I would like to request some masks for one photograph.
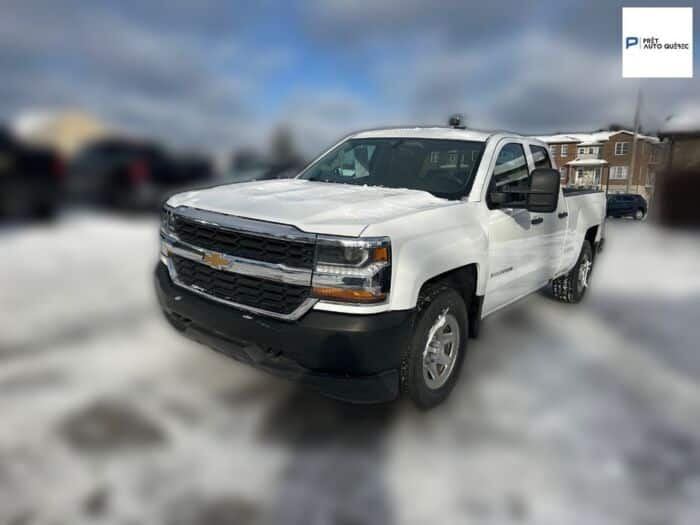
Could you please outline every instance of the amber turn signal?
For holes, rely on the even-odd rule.
[[[372,257],[373,262],[381,261],[388,262],[389,260],[389,249],[385,246],[381,246],[383,247],[378,247],[373,249],[372,253]]]
[[[386,293],[374,293],[368,290],[339,288],[335,287],[312,287],[312,295],[317,298],[329,300],[337,300],[346,302],[369,303],[384,301]]]

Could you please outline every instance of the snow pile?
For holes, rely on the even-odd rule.
[[[700,311],[700,237],[633,221],[610,221],[605,252],[597,259],[589,294],[581,305],[563,305],[537,294],[486,319],[479,340],[471,340],[462,375],[447,405],[422,413],[403,403],[367,407],[337,403],[239,364],[179,336],[162,319],[153,295],[151,273],[157,250],[157,220],[75,214],[54,225],[0,232],[4,256],[0,261],[0,438],[0,523],[163,523],[174,524],[263,523],[306,524],[313,523],[515,523],[574,524],[697,523],[700,517],[700,358],[697,352]]]

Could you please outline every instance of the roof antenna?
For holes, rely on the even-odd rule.
[[[464,116],[460,114],[453,114],[449,119],[449,126],[456,129],[466,129],[466,127],[463,123],[464,119]]]

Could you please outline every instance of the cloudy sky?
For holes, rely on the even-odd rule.
[[[657,128],[667,116],[684,112],[700,105],[699,53],[695,54],[696,79],[621,79],[621,4],[616,1],[547,2],[507,1],[332,0],[231,2],[170,0],[166,2],[122,0],[109,2],[6,0],[0,8],[0,119],[6,121],[24,111],[70,107],[87,109],[107,121],[138,134],[156,137],[174,145],[195,146],[217,151],[264,143],[274,127],[288,123],[304,151],[312,154],[353,129],[383,125],[443,123],[451,112],[465,113],[472,127],[534,133],[597,129],[614,122],[631,123],[636,92],[641,87],[644,101],[643,124],[648,131]],[[692,6],[695,2],[670,3],[659,0],[630,4]]]

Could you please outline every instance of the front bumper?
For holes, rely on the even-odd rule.
[[[414,311],[410,310],[368,315],[355,315],[316,311],[312,310],[296,321],[285,321],[254,314],[228,306],[195,294],[173,283],[165,266],[159,262],[154,275],[158,299],[167,319],[186,336],[233,358],[274,374],[306,384],[331,397],[354,402],[383,402],[395,399],[399,392],[399,371],[401,350],[408,342],[414,322]]]

